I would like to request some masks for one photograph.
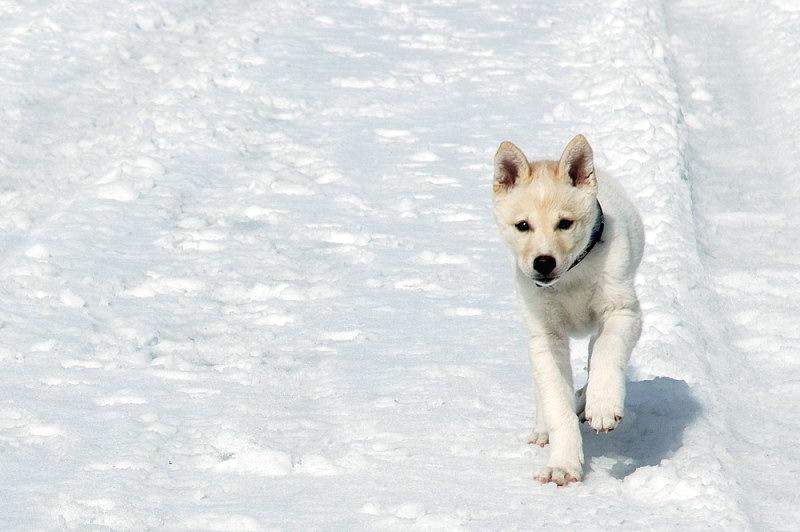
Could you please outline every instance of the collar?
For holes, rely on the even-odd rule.
[[[572,264],[567,270],[568,271],[578,265],[590,252],[593,248],[601,239],[604,227],[604,214],[601,206],[598,200],[597,207],[598,214],[590,236],[590,241],[584,249],[578,256]]]

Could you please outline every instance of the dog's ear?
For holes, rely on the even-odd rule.
[[[596,188],[596,182],[593,158],[593,151],[586,138],[583,135],[579,134],[568,143],[563,152],[559,162],[558,173],[561,178],[569,181],[573,186],[580,187],[587,187]]]
[[[495,192],[505,191],[510,189],[521,180],[525,180],[529,178],[530,172],[529,164],[525,156],[519,148],[509,141],[505,141],[500,144],[494,158],[494,188]]]

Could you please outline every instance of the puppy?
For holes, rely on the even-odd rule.
[[[495,217],[501,234],[513,254],[515,280],[530,335],[530,349],[537,408],[536,423],[530,441],[541,446],[550,444],[549,464],[535,475],[539,482],[564,485],[581,479],[584,458],[579,423],[584,419],[596,432],[607,432],[616,428],[624,417],[625,367],[641,330],[641,313],[634,286],[634,277],[643,252],[644,237],[641,218],[616,181],[595,171],[592,149],[583,135],[578,135],[567,144],[559,160],[528,161],[520,149],[510,142],[502,142],[494,158],[493,204]],[[588,384],[575,395],[569,353],[569,338],[590,335]]]

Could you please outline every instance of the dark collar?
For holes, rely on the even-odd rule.
[[[567,270],[568,271],[578,265],[590,252],[593,248],[601,239],[604,227],[604,213],[598,200],[597,205],[598,214],[590,236],[590,241],[584,249],[578,256],[572,264]]]

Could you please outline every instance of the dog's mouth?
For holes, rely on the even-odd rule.
[[[533,278],[534,284],[539,287],[548,287],[554,285],[559,279],[559,277],[550,277],[538,276]]]

